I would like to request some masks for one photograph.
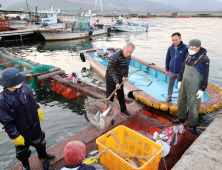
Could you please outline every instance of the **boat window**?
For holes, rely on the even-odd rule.
[[[2,20],[2,22],[1,27],[5,27],[4,20]]]
[[[44,20],[42,21],[44,22],[50,22],[50,19],[46,19]]]

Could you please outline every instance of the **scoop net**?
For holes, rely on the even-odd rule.
[[[101,129],[105,129],[110,123],[117,114],[119,110],[118,106],[114,103],[110,101],[103,99],[96,99],[98,100],[93,100],[88,102],[85,106],[87,118],[88,118],[90,122],[98,128]]]

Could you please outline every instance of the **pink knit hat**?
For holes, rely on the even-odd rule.
[[[66,165],[76,165],[80,163],[83,163],[81,162],[85,159],[86,153],[86,146],[83,142],[77,141],[71,141],[73,142],[69,142],[65,147],[64,152],[64,158]]]

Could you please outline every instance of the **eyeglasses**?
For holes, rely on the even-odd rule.
[[[197,48],[196,46],[191,46],[187,48],[191,49],[190,50]]]

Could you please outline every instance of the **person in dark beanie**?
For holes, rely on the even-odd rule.
[[[46,149],[45,134],[41,129],[40,124],[40,120],[43,120],[44,116],[40,109],[39,105],[36,102],[32,90],[23,82],[26,78],[26,76],[21,74],[16,68],[8,68],[2,71],[2,76],[0,79],[0,83],[4,88],[1,94],[0,99],[0,121],[9,137],[14,140],[16,151],[16,158],[21,161],[25,170],[29,170],[30,168],[28,160],[31,154],[30,146],[35,146],[39,158],[53,159],[55,156],[46,153]]]
[[[95,170],[95,167],[91,165],[87,165],[87,163],[85,163],[81,162],[85,159],[86,153],[86,143],[83,141],[71,141],[65,146],[64,151],[64,156],[65,164],[60,166],[57,170],[77,170]],[[91,163],[92,163],[96,162],[96,158],[95,161],[91,161]]]

